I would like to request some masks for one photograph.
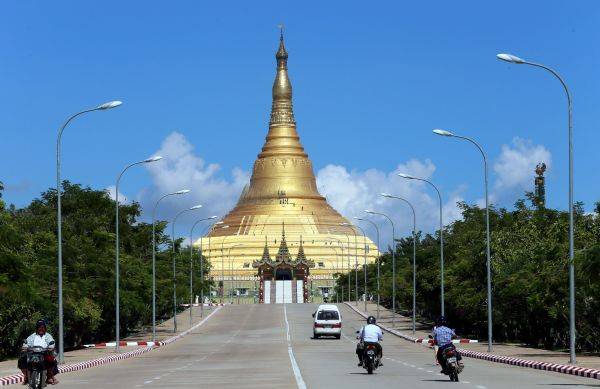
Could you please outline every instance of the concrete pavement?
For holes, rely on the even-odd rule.
[[[209,321],[182,340],[138,357],[96,368],[61,375],[61,387],[72,388],[85,386],[91,388],[190,388],[194,387],[227,388],[298,388],[298,377],[309,388],[361,388],[368,387],[428,388],[455,385],[439,373],[439,368],[434,365],[433,353],[427,348],[387,335],[383,341],[385,364],[370,377],[365,370],[356,366],[354,331],[365,323],[357,314],[340,304],[344,322],[342,339],[312,339],[312,313],[317,305],[310,304],[288,304],[284,305],[253,305],[227,306],[215,313]],[[576,386],[600,386],[596,380],[580,378],[551,373],[500,365],[483,361],[465,359],[466,368],[460,377],[462,386],[468,388],[538,388],[542,387],[569,388]],[[297,362],[298,372],[294,374],[291,357]],[[289,326],[289,344],[286,335],[286,315]]]
[[[65,364],[69,364],[82,362],[97,358],[114,355],[115,351],[115,347],[108,347],[104,348],[86,348],[65,352]],[[168,320],[158,323],[156,329],[156,337],[157,341],[162,341],[175,335],[173,331],[173,317]],[[0,362],[0,377],[19,373],[16,359],[11,359]],[[147,341],[152,339],[151,326],[140,330],[127,336],[123,341]],[[178,326],[179,333],[190,328],[189,321],[189,308],[177,314]],[[199,307],[194,307],[192,311],[192,318],[194,324],[202,320],[201,311]],[[121,347],[119,352],[123,353],[145,347],[141,346],[133,346],[131,347]],[[215,307],[203,307],[203,318],[210,314]],[[110,342],[110,339],[105,340]]]

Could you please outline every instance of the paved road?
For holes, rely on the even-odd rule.
[[[226,306],[193,333],[175,343],[135,358],[99,367],[61,375],[61,388],[197,388],[301,388],[302,382],[309,388],[430,388],[458,385],[465,388],[547,388],[600,387],[599,381],[495,364],[465,358],[466,367],[459,384],[451,383],[433,363],[433,353],[423,346],[411,344],[387,334],[383,342],[385,365],[369,377],[364,369],[356,367],[354,332],[363,323],[358,316],[345,306],[341,306],[344,323],[344,336],[340,339],[312,339],[311,314],[316,306],[309,304],[289,304],[285,305],[254,305]]]

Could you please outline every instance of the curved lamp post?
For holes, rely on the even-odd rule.
[[[233,304],[233,295],[235,284],[234,286],[233,271],[233,262],[231,259],[231,250],[234,248],[239,247],[245,245],[241,243],[238,243],[228,247],[228,260],[230,267],[230,304]],[[239,303],[239,298],[238,300],[238,305]]]
[[[346,222],[347,223],[341,223],[338,225],[348,227],[352,231],[354,235],[355,263],[355,296],[356,302],[355,300],[355,305],[358,306],[358,266],[357,245],[357,237],[356,230],[352,227],[355,227],[351,224]]]
[[[58,281],[58,309],[59,323],[58,346],[58,363],[64,363],[64,321],[63,298],[62,253],[62,219],[61,196],[61,145],[62,135],[65,129],[71,121],[77,117],[86,113],[95,111],[106,110],[120,106],[123,103],[120,101],[112,101],[100,105],[94,108],[83,110],[69,117],[60,128],[58,131],[56,147],[56,171],[57,193],[57,229],[58,251],[58,261],[57,265]]]
[[[189,193],[190,192],[189,188],[171,193],[162,196],[155,204],[152,215],[152,341],[156,341],[156,246],[155,231],[156,211],[159,204],[164,198],[175,195],[180,195]]]
[[[573,168],[573,140],[572,117],[572,100],[571,95],[566,83],[560,75],[553,69],[544,65],[527,61],[511,54],[498,54],[497,58],[504,61],[515,64],[523,64],[532,66],[543,69],[549,72],[558,79],[563,87],[566,94],[568,106],[568,143],[569,165],[569,323],[570,345],[570,364],[576,364],[575,343],[576,339],[575,316],[575,279],[574,256],[574,218],[573,203],[574,199],[573,186],[574,177]]]
[[[175,240],[175,224],[178,218],[183,214],[189,211],[197,210],[203,207],[200,205],[196,205],[186,209],[180,211],[174,218],[171,224],[172,228],[172,257],[173,279],[173,307],[174,317],[173,315],[174,325],[173,332],[176,333],[177,331],[177,305],[176,298],[177,300],[176,287],[176,263]]]
[[[336,241],[341,250],[341,259],[342,257],[341,264],[341,270],[343,273],[344,264],[343,266],[344,254],[343,243],[340,239],[333,237],[329,236],[331,237],[327,238],[333,241]],[[339,263],[339,257],[337,260],[338,262],[338,266],[337,264],[338,271],[341,275]],[[342,292],[342,301],[344,297],[343,293]],[[328,228],[329,235],[330,234],[331,236],[331,233]],[[337,256],[337,251],[336,254]],[[336,294],[337,296],[337,291]]]
[[[396,264],[395,253],[396,249],[395,232],[395,227],[393,222],[391,218],[387,215],[383,213],[377,212],[370,210],[365,210],[364,212],[369,214],[378,215],[385,217],[390,223],[392,227],[392,293],[393,297],[392,306],[392,327],[394,326],[396,310]]]
[[[200,277],[202,282],[204,282],[204,273],[203,250],[203,238],[209,228],[212,232],[217,225],[223,224],[223,221],[219,221],[214,223],[207,226],[203,231],[200,238],[200,248],[199,252],[200,258]],[[203,317],[204,292],[204,287],[201,287],[201,298],[202,304],[200,305],[201,309],[201,317]],[[209,234],[208,239],[208,259],[210,263],[211,247],[211,238]],[[209,284],[209,296],[211,296],[211,289]]]
[[[438,196],[439,204],[439,220],[440,242],[440,287],[441,309],[441,315],[445,317],[445,307],[444,268],[444,252],[443,229],[443,207],[442,198],[439,189],[430,181],[426,179],[416,177],[403,173],[399,173],[398,176],[407,179],[412,180],[416,180],[425,182],[432,186],[435,190]]]
[[[348,271],[347,275],[348,281],[348,302],[352,301],[351,300],[351,267],[350,246],[350,238],[348,234],[344,233],[343,234],[347,240],[347,247],[348,263],[347,261],[348,267],[347,266]]]
[[[228,236],[226,236],[228,235],[224,236],[221,242],[221,263],[222,267],[221,272],[222,281],[221,296],[221,303],[224,303],[224,298],[225,278],[224,265],[225,265],[224,258],[224,244]],[[230,227],[229,225],[225,225],[220,227],[220,229],[226,229]]]
[[[364,300],[365,314],[367,311],[367,264],[366,237],[364,229],[358,225],[355,227],[359,228],[363,235],[363,242],[364,264]],[[358,270],[358,266],[357,264],[357,268]]]
[[[492,307],[491,267],[490,229],[489,216],[488,176],[488,167],[486,154],[481,146],[474,140],[468,137],[456,135],[449,131],[438,129],[434,129],[433,132],[438,135],[442,136],[458,138],[469,142],[475,146],[480,152],[482,156],[484,165],[484,178],[485,194],[486,216],[486,253],[487,261],[486,259],[487,275],[487,294],[488,316],[488,352],[492,351],[493,332],[492,330],[493,326]]]
[[[120,332],[120,283],[119,278],[120,274],[119,265],[119,256],[120,252],[119,237],[119,186],[121,178],[128,169],[134,166],[142,164],[155,162],[161,160],[162,156],[156,156],[130,164],[123,169],[117,178],[115,190],[115,202],[116,206],[115,225],[116,236],[115,251],[115,287],[116,285],[115,294],[115,320],[116,342],[116,347],[115,345],[116,352],[119,352]]]
[[[218,216],[213,216],[201,219],[196,221],[192,226],[190,230],[190,313],[189,317],[190,321],[190,328],[192,325],[193,319],[192,315],[193,299],[193,230],[197,224],[203,221],[216,219]],[[201,306],[203,306],[203,301],[201,301]],[[201,248],[200,251],[201,254]],[[202,313],[202,308],[201,311]]]
[[[407,200],[403,198],[389,194],[385,193],[380,193],[382,197],[400,200],[408,204],[412,211],[413,217],[413,289],[412,328],[412,333],[415,334],[416,324],[416,236],[416,213],[413,205]]]
[[[376,223],[368,219],[356,217],[354,219],[367,222],[371,224],[375,228],[377,237],[377,248],[378,252],[377,259],[377,310],[376,317],[379,321],[380,311],[380,256],[379,247],[380,243],[379,228]]]

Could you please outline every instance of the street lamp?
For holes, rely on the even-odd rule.
[[[445,317],[445,299],[444,276],[444,252],[443,229],[443,207],[442,198],[439,189],[430,181],[426,179],[415,177],[404,173],[400,173],[397,175],[405,179],[422,181],[427,183],[433,187],[437,193],[439,202],[439,206],[440,250],[440,275],[441,283],[440,287],[441,293],[441,315]]]
[[[385,217],[390,223],[392,227],[392,243],[393,241],[392,248],[392,294],[393,298],[392,303],[392,327],[394,326],[396,310],[396,264],[395,253],[396,249],[395,234],[395,227],[393,222],[391,218],[387,215],[383,213],[377,212],[370,210],[365,210],[364,212],[369,214],[378,215]]]
[[[498,54],[497,58],[504,61],[515,64],[524,64],[544,69],[556,77],[562,85],[566,94],[568,106],[568,137],[569,171],[569,323],[570,345],[570,364],[576,364],[575,343],[576,339],[575,316],[575,278],[574,255],[574,219],[573,202],[574,196],[573,183],[574,179],[573,166],[573,140],[572,117],[572,100],[570,92],[563,78],[554,70],[544,65],[527,61],[510,54]]]
[[[155,231],[155,227],[156,211],[160,201],[169,196],[186,194],[190,192],[189,188],[171,193],[162,196],[155,204],[152,215],[152,341],[156,341],[156,254]]]
[[[488,181],[488,168],[486,155],[482,147],[474,140],[468,137],[460,136],[448,131],[439,129],[434,129],[433,132],[438,135],[442,136],[458,138],[469,142],[475,146],[480,152],[482,156],[484,164],[484,177],[485,195],[486,217],[486,253],[487,259],[486,263],[487,271],[487,288],[488,322],[488,352],[492,352],[492,327],[493,324],[492,319],[492,298],[491,275],[491,260],[490,237],[489,210]]]
[[[348,271],[347,275],[348,281],[348,302],[352,301],[351,300],[351,267],[350,246],[350,239],[348,234],[344,233],[342,234],[347,238],[347,243],[348,267]]]
[[[203,221],[215,219],[218,217],[216,216],[212,216],[210,217],[201,219],[195,222],[192,226],[190,230],[190,328],[192,325],[193,319],[192,315],[193,299],[193,230],[197,224]],[[200,303],[203,304],[203,302]],[[201,248],[200,251],[201,253]]]
[[[224,265],[225,267],[224,258],[224,252],[223,254],[224,248],[224,243],[228,236],[227,235],[223,237],[221,244],[221,263],[222,267],[221,272],[222,281],[221,296],[221,303],[224,303],[224,298],[225,278]],[[229,225],[225,225],[220,227],[220,229],[226,229],[230,227]]]
[[[416,326],[416,236],[416,213],[413,205],[407,200],[403,198],[389,194],[385,193],[380,193],[382,197],[400,200],[408,204],[412,211],[413,215],[413,290],[412,327],[412,331],[414,335]]]
[[[380,254],[379,249],[380,241],[379,232],[379,228],[376,223],[368,219],[360,218],[355,216],[354,219],[367,222],[371,224],[375,228],[377,237],[377,248],[378,252],[377,259],[377,320],[379,320],[380,306]]]
[[[343,271],[344,265],[343,266],[344,254],[343,243],[340,239],[333,237],[329,237],[329,239],[334,240],[337,242],[341,250],[341,256],[342,258],[341,265],[342,270],[340,271]],[[338,270],[338,272],[340,272],[339,259],[339,257],[336,261],[338,262],[337,266]],[[342,294],[342,301],[344,297],[343,291]],[[331,233],[328,228],[328,231],[331,235]],[[337,255],[337,250],[336,252],[336,257]],[[343,290],[343,285],[342,287],[342,292]],[[337,291],[336,294],[337,296]]]
[[[244,245],[241,243],[239,243],[228,247],[228,259],[230,266],[230,304],[234,305],[233,304],[233,295],[234,289],[233,268],[233,262],[231,259],[231,251],[232,249]],[[238,305],[239,303],[239,297],[238,299]]]
[[[364,264],[364,298],[365,314],[367,311],[367,264],[366,235],[364,229],[358,225],[355,226],[360,229],[363,235],[363,242]],[[358,263],[357,265],[357,270],[358,268]]]
[[[94,108],[83,110],[69,117],[58,131],[56,147],[56,171],[57,193],[57,229],[58,251],[58,261],[57,265],[58,279],[58,308],[59,324],[58,347],[59,351],[58,360],[60,363],[64,363],[64,324],[63,301],[63,288],[62,265],[62,219],[61,196],[61,142],[63,131],[72,120],[79,116],[89,112],[104,110],[117,107],[123,103],[120,101],[112,101],[100,105]]]
[[[116,352],[119,352],[120,332],[120,304],[119,271],[119,255],[120,251],[119,240],[119,183],[124,173],[131,167],[142,164],[155,162],[161,160],[162,156],[156,156],[130,164],[122,170],[117,179],[115,189],[115,202],[116,206],[115,227],[116,235],[115,250],[115,283],[116,287],[115,292],[115,320],[116,342]],[[108,109],[107,107],[102,109]]]
[[[354,235],[355,263],[355,299],[356,297],[355,305],[358,306],[358,266],[357,245],[357,237],[356,230],[352,227],[355,227],[349,223],[345,222],[346,223],[340,223],[340,226],[344,226],[350,228]]]
[[[171,224],[172,228],[172,257],[173,279],[173,312],[174,328],[173,332],[176,333],[177,331],[177,316],[176,285],[176,277],[175,240],[175,224],[180,215],[186,212],[200,209],[203,205],[196,205],[186,209],[182,210],[176,215]],[[190,311],[192,308],[190,305]]]
[[[200,238],[200,248],[199,252],[200,258],[200,278],[202,282],[204,282],[203,261],[203,237],[208,229],[213,230],[218,225],[223,224],[223,221],[218,221],[206,227],[203,231]],[[202,287],[200,292],[201,294],[201,299],[202,303],[200,307],[201,307],[201,317],[203,317],[204,293],[204,287]],[[211,248],[211,238],[209,234],[208,239],[208,259],[210,264]],[[209,287],[209,296],[212,297],[211,293],[210,284]]]

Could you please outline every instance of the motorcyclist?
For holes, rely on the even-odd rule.
[[[370,315],[367,319],[367,325],[363,326],[359,332],[358,339],[361,341],[357,344],[356,353],[359,359],[358,367],[363,365],[364,350],[365,350],[367,346],[371,344],[375,346],[378,352],[380,364],[378,365],[383,366],[381,362],[382,358],[382,347],[379,342],[383,340],[383,333],[380,327],[376,325],[376,318]]]
[[[59,382],[55,377],[58,372],[57,364],[54,353],[55,346],[55,342],[52,336],[47,332],[46,323],[43,319],[36,322],[36,331],[26,339],[22,346],[23,355],[18,360],[18,367],[25,377],[23,385],[27,385],[28,381],[27,358],[26,352],[28,348],[37,346],[42,347],[48,350],[44,359],[44,366],[47,372],[47,383],[54,385]]]
[[[435,326],[433,330],[432,336],[438,348],[436,357],[438,362],[442,368],[442,373],[445,373],[447,368],[447,364],[443,354],[445,350],[453,346],[452,339],[456,338],[456,334],[454,330],[448,327],[448,324],[445,316],[440,316],[437,321]],[[457,359],[459,362],[462,358],[458,352],[456,352]]]

